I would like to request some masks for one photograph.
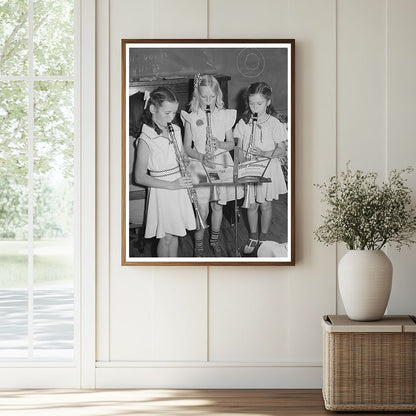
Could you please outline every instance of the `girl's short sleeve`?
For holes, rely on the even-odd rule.
[[[183,148],[183,143],[181,130],[179,126],[175,124],[173,124],[174,133],[175,133],[176,140],[180,149],[182,150]]]
[[[181,119],[183,123],[184,125],[185,123],[186,122],[191,123],[191,114],[185,111],[186,110],[181,110],[180,117],[181,115]]]
[[[140,142],[144,142],[147,146],[148,147],[150,148],[150,144],[149,142],[150,138],[146,135],[142,133],[139,137],[137,141],[137,146]]]
[[[287,140],[287,131],[285,125],[278,120],[276,118],[276,121],[273,127],[273,140],[277,143]]]
[[[227,131],[233,128],[234,125],[236,120],[237,111],[234,109],[228,109],[224,111],[226,111],[225,118],[225,130]]]
[[[241,118],[235,127],[233,133],[234,138],[238,138],[243,139],[244,131],[244,122]]]

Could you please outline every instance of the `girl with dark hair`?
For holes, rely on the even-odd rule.
[[[137,183],[148,187],[147,214],[145,232],[145,238],[155,237],[159,239],[157,250],[158,257],[176,257],[178,250],[178,236],[185,236],[188,230],[194,230],[196,226],[194,211],[187,191],[192,185],[191,179],[187,176],[182,176],[180,171],[175,147],[183,152],[180,127],[173,125],[174,137],[169,133],[168,126],[175,117],[178,107],[178,101],[173,91],[165,87],[160,87],[152,92],[145,95],[145,107],[143,115],[143,127],[139,139],[137,160],[135,170],[135,179]],[[172,142],[176,139],[176,144]]]
[[[246,194],[248,209],[247,214],[250,232],[248,240],[243,250],[243,254],[250,255],[267,238],[272,218],[272,201],[279,199],[279,195],[287,193],[287,189],[281,165],[279,159],[286,155],[287,149],[287,131],[284,125],[275,116],[275,111],[272,105],[272,88],[264,82],[255,82],[248,87],[246,95],[246,108],[241,118],[234,129],[234,137],[238,140],[239,154],[244,156],[248,155],[253,158],[271,158],[264,175],[265,178],[270,178],[271,182],[254,184],[254,192],[250,192],[250,195]],[[260,234],[258,234],[258,228],[259,208],[260,210]],[[257,120],[252,116],[257,114]]]

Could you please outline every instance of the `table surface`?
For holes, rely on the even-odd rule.
[[[416,332],[416,318],[409,315],[385,315],[381,320],[375,321],[355,321],[351,320],[345,315],[327,315],[323,317],[322,325],[325,330],[329,332]]]

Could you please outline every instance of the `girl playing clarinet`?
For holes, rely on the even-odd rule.
[[[287,193],[287,189],[279,158],[286,155],[287,132],[285,127],[275,116],[275,111],[271,103],[272,91],[271,87],[264,82],[255,82],[248,87],[246,97],[246,109],[234,130],[234,135],[238,140],[239,153],[245,160],[248,156],[255,157],[264,157],[271,158],[264,175],[265,178],[270,178],[272,182],[260,183],[246,186],[246,191],[250,186],[254,186],[254,192],[246,192],[244,205],[248,206],[247,214],[250,234],[247,242],[243,250],[243,254],[250,255],[267,238],[272,218],[272,201],[279,199],[279,195]],[[260,234],[258,234],[258,211],[260,207]],[[257,121],[253,120],[253,116],[257,112]]]
[[[147,206],[147,215],[145,231],[145,238],[155,237],[159,239],[157,250],[158,257],[176,257],[178,250],[178,236],[185,236],[188,230],[196,229],[195,217],[192,204],[187,191],[192,185],[191,178],[181,175],[173,141],[176,137],[178,149],[182,150],[181,132],[178,126],[172,124],[175,138],[169,134],[168,126],[175,116],[178,108],[178,101],[173,91],[165,87],[159,87],[146,98],[143,120],[144,124],[139,138],[137,159],[135,169],[135,180],[139,184],[149,187]]]
[[[191,162],[191,168],[194,178],[199,176],[206,177],[206,172],[202,164],[211,168],[222,168],[232,166],[233,162],[229,151],[234,148],[232,129],[236,119],[236,110],[224,109],[223,96],[219,83],[214,76],[197,74],[194,79],[193,97],[190,103],[190,113],[182,110],[181,117],[185,127],[184,146],[188,155],[196,161]],[[215,186],[211,187],[196,187],[204,222],[209,214],[209,203],[211,208],[211,231],[209,243],[216,257],[220,257],[222,253],[218,240],[223,214],[223,207],[229,201],[234,200],[234,186]],[[204,230],[200,229],[195,232],[194,257],[204,257],[204,248],[203,244]]]

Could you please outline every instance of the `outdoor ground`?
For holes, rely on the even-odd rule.
[[[27,248],[27,242],[7,240],[2,240],[0,246],[0,359],[23,359],[28,357],[29,346],[28,339],[28,331],[30,326],[33,332],[33,342],[31,347],[34,359],[55,358],[62,360],[71,360],[73,355],[74,337],[74,303],[72,242],[55,240],[34,242],[33,291],[33,314],[29,315],[28,271]]]

